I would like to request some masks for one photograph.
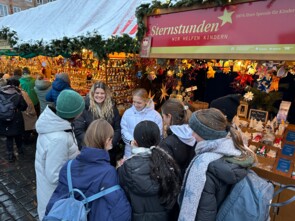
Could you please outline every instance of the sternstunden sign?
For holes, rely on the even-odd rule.
[[[283,60],[295,60],[295,21],[295,1],[285,0],[267,0],[255,2],[230,5],[225,7],[201,9],[149,16],[147,18],[147,25],[148,29],[146,36],[151,38],[151,50],[150,57],[156,57],[179,58],[187,57],[196,58],[211,58],[215,59],[222,58],[227,58]]]

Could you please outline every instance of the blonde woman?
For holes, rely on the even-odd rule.
[[[74,121],[75,134],[77,139],[79,148],[80,148],[84,145],[83,141],[86,131],[88,127],[94,120],[99,119],[103,119],[110,123],[114,130],[114,134],[111,151],[109,151],[110,155],[111,164],[115,166],[116,162],[116,150],[119,142],[121,138],[120,116],[117,107],[112,99],[111,92],[109,88],[105,83],[101,82],[97,82],[93,84],[88,95],[85,100],[85,109],[79,118]]]
[[[92,122],[85,133],[84,140],[85,145],[82,149],[80,154],[74,159],[71,166],[72,180],[73,188],[76,188],[82,191],[85,196],[88,197],[103,190],[119,184],[118,176],[115,168],[111,166],[108,160],[109,156],[107,151],[112,148],[112,141],[114,133],[112,126],[105,119],[99,119]],[[129,203],[123,190],[119,189],[100,198],[90,203],[90,211],[88,214],[87,220],[92,221],[103,221],[107,220],[120,221],[127,221],[131,220],[131,208]],[[57,187],[52,195],[47,207],[46,213],[47,215],[55,202],[68,196],[67,173],[67,162],[60,171],[58,186]],[[78,200],[83,200],[82,196],[79,197]]]
[[[133,93],[133,105],[128,109],[124,113],[122,117],[121,124],[121,128],[122,138],[125,144],[125,149],[124,158],[127,158],[131,156],[131,148],[134,143],[134,139],[133,134],[135,126],[140,122],[145,120],[149,120],[154,122],[158,125],[160,132],[161,137],[162,135],[163,123],[161,115],[154,109],[154,105],[152,100],[150,99],[146,90],[142,88],[137,88]]]

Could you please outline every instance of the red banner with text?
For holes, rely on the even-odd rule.
[[[147,25],[148,29],[146,36],[151,37],[151,53],[159,55],[164,54],[226,54],[230,55],[239,54],[252,54],[257,55],[262,54],[267,55],[271,54],[282,55],[292,55],[295,59],[295,0],[268,0],[249,3],[245,3],[223,7],[202,9],[151,16],[147,17]]]

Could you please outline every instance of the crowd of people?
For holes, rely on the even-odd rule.
[[[109,87],[104,82],[95,82],[85,98],[71,88],[71,83],[68,73],[58,73],[52,83],[40,74],[33,78],[28,67],[22,70],[16,70],[13,76],[1,76],[0,100],[12,99],[15,113],[12,120],[0,119],[0,134],[6,136],[7,155],[9,162],[13,163],[16,159],[13,148],[15,142],[19,155],[25,152],[23,142],[27,142],[28,137],[36,135],[36,151],[35,162],[38,215],[40,221],[47,215],[56,202],[69,196],[67,165],[70,159],[74,159],[71,166],[73,187],[78,189],[87,197],[116,185],[121,185],[119,189],[91,202],[89,206],[88,220],[135,220],[164,220],[215,220],[219,207],[229,193],[232,186],[247,175],[249,169],[256,161],[255,154],[244,145],[240,134],[231,123],[233,107],[223,108],[225,102],[237,103],[238,97],[230,96],[216,102],[208,109],[192,111],[180,100],[173,98],[166,100],[160,110],[155,110],[153,101],[149,98],[146,90],[142,88],[135,89],[132,94],[133,104],[120,116]],[[125,146],[122,156],[118,153],[120,143]],[[77,199],[83,200],[81,194]]]

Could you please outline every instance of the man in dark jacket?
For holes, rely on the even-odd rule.
[[[22,96],[21,92],[18,87],[20,83],[17,79],[8,79],[7,82],[7,86],[2,87],[0,91],[0,94],[6,99],[13,97],[12,100],[14,104],[15,109],[15,113],[13,118],[11,121],[1,120],[0,121],[0,134],[6,136],[6,144],[8,156],[8,161],[10,162],[14,162],[16,158],[15,157],[13,149],[13,140],[15,140],[16,145],[18,149],[19,154],[23,154],[22,137],[22,135],[24,131],[24,122],[22,114],[22,111],[26,110],[27,106],[26,102]]]

